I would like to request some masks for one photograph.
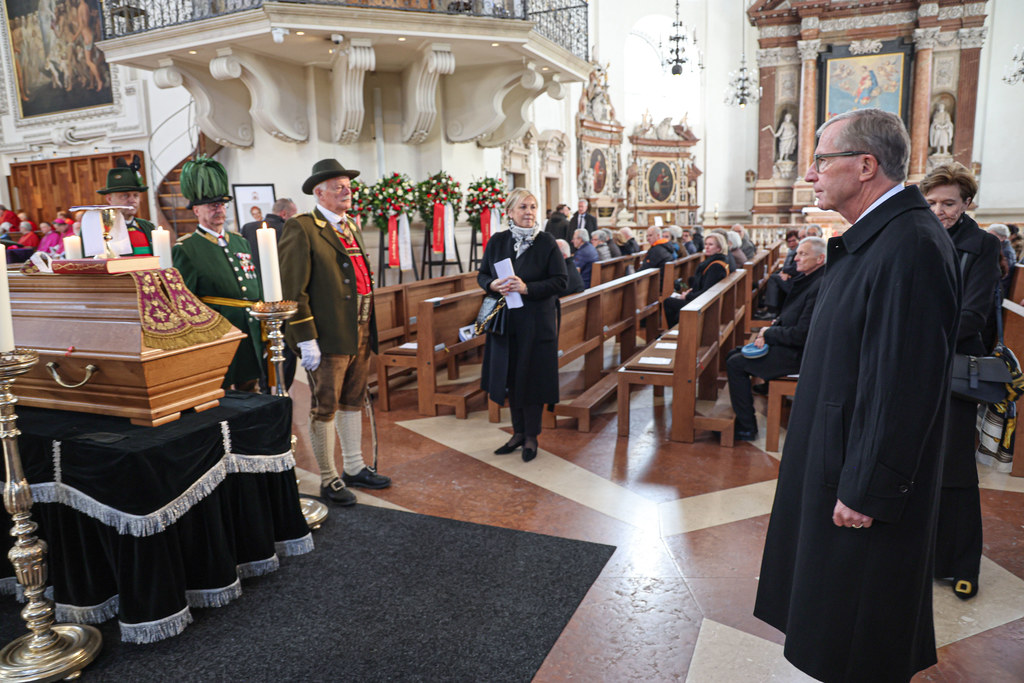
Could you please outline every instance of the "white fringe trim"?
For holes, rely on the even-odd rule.
[[[222,434],[223,447],[226,454],[230,454],[232,451],[229,425],[227,421],[220,422]]]
[[[237,573],[239,577],[246,579],[265,575],[273,572],[279,570],[279,557],[275,554],[269,558],[237,565]]]
[[[142,644],[155,642],[178,635],[193,621],[189,607],[186,607],[177,613],[166,618],[150,622],[132,623],[119,622],[122,642]]]
[[[261,456],[242,455],[228,452],[224,457],[178,497],[154,512],[144,515],[132,515],[103,504],[81,491],[57,481],[30,485],[34,502],[64,504],[117,530],[119,534],[140,537],[150,536],[161,532],[174,523],[192,507],[206,497],[223,482],[227,474],[244,473],[283,473],[295,467],[294,455],[290,450],[281,454]],[[59,478],[59,442],[55,442],[55,473]]]
[[[92,606],[78,606],[60,603],[56,604],[55,618],[59,622],[68,622],[92,624],[98,624],[117,617],[119,610],[119,595],[115,595],[102,603]]]
[[[275,550],[277,555],[286,557],[291,556],[296,556],[312,552],[315,548],[312,532],[301,538],[275,542]]]
[[[53,454],[52,456],[54,472],[54,481],[58,484],[62,482],[61,457],[61,441],[53,441]]]
[[[26,598],[24,592],[24,587],[20,584],[15,576],[0,578],[0,595],[6,595],[13,596],[19,602],[26,602]],[[54,593],[53,586],[47,586],[44,592],[44,597],[53,601]]]
[[[213,608],[225,606],[242,595],[242,589],[240,579],[236,579],[233,583],[223,588],[188,590],[186,592],[186,599],[187,603],[190,608]]]

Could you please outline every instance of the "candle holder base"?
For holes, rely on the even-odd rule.
[[[85,667],[95,659],[102,647],[102,636],[98,629],[92,626],[77,624],[56,624],[49,629],[56,637],[52,645],[40,652],[35,645],[36,634],[29,633],[14,640],[0,650],[0,681],[54,681],[77,678]]]
[[[269,352],[269,360],[273,365],[275,377],[275,386],[271,388],[274,395],[288,397],[284,381],[283,364],[285,358],[283,354],[284,346],[284,336],[282,330],[283,323],[294,316],[297,311],[297,303],[292,301],[264,302],[260,301],[251,307],[251,316],[266,323]]]

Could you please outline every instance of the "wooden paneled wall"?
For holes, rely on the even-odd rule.
[[[116,157],[120,156],[130,161],[136,153],[144,160],[144,152],[136,150],[127,150],[122,152],[58,158],[12,164],[8,181],[13,211],[25,210],[34,222],[53,220],[57,212],[72,206],[106,203],[103,195],[97,194],[97,190],[106,186],[107,173],[114,165]],[[139,218],[149,218],[149,203],[144,198],[139,207]],[[145,178],[144,183],[154,189]]]

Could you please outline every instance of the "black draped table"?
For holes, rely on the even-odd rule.
[[[223,606],[241,594],[241,579],[276,571],[279,557],[310,552],[314,545],[300,508],[291,443],[292,403],[288,398],[230,392],[216,408],[199,413],[184,413],[179,420],[157,427],[134,426],[125,418],[22,407],[18,409],[19,448],[34,500],[32,515],[49,547],[50,583],[59,621],[98,623],[117,617],[124,642],[146,643],[177,635],[191,622],[190,608]],[[0,593],[20,593],[9,561],[2,561]]]

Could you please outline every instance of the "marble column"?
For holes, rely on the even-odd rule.
[[[955,127],[952,153],[955,160],[969,168],[973,160],[973,141],[976,124],[976,111],[981,49],[985,40],[987,29],[983,27],[958,30],[961,50],[960,55],[959,78],[957,90],[956,110],[954,114]]]
[[[816,141],[818,94],[817,58],[821,42],[819,38],[812,40],[801,40],[796,43],[802,61],[798,148],[798,178],[803,178],[812,162]]]
[[[759,105],[758,173],[758,177],[766,180],[772,178],[775,158],[775,139],[770,132],[762,129],[768,125],[776,125],[775,117],[776,97],[776,66],[761,66],[759,70],[759,80],[762,90],[762,94]]]
[[[911,150],[909,174],[911,179],[920,179],[925,173],[929,149],[929,137],[931,93],[933,51],[939,32],[939,28],[914,29],[915,53],[915,67],[914,90],[912,94],[910,135],[911,139]]]

